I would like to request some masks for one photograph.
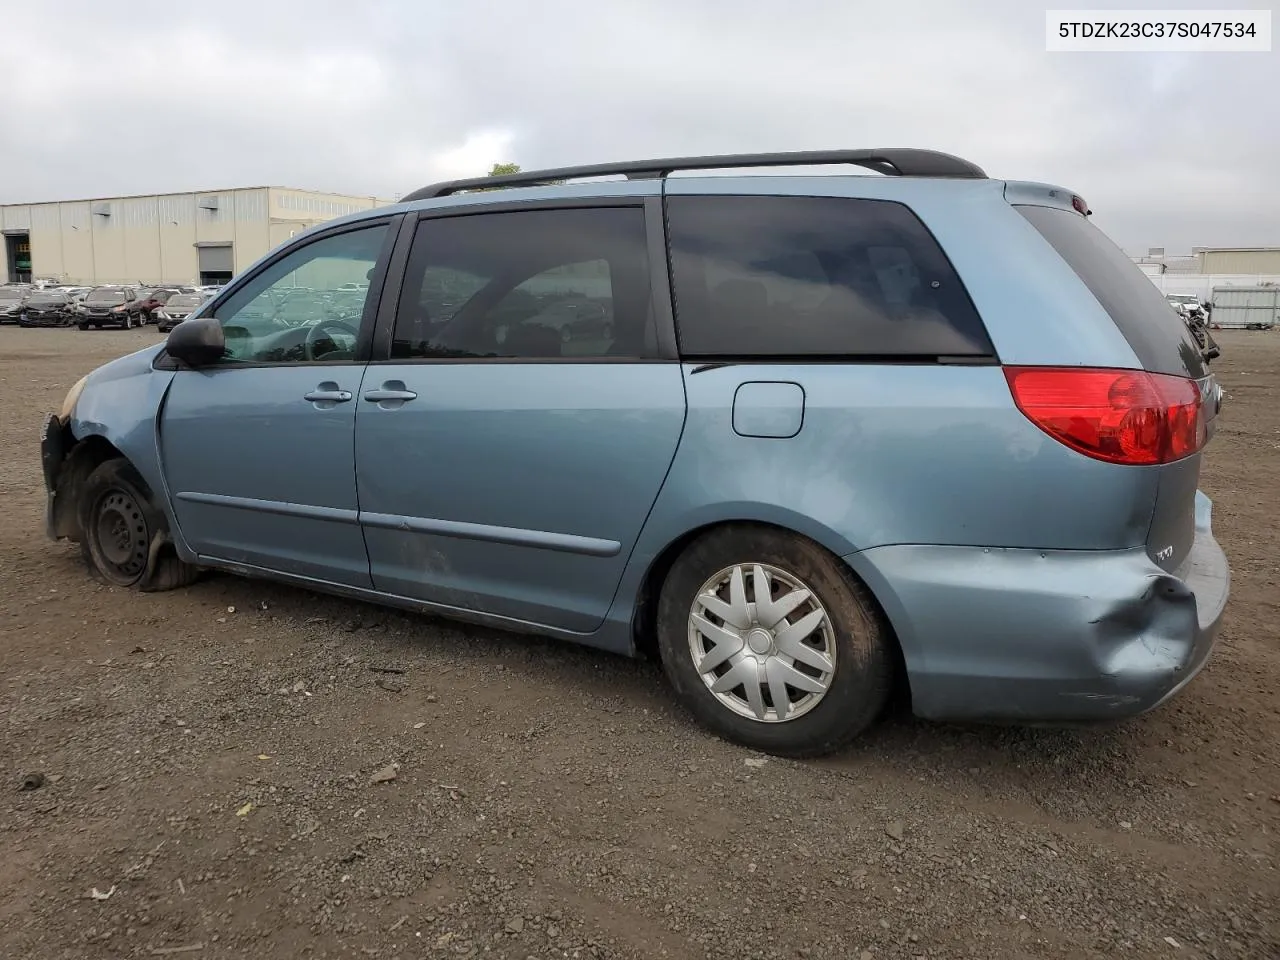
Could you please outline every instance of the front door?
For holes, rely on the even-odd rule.
[[[686,404],[679,364],[659,347],[656,290],[666,289],[651,278],[647,232],[646,211],[639,200],[623,205],[515,211],[440,217],[420,222],[408,263],[389,358],[369,365],[356,414],[356,449],[361,517],[377,589],[446,606],[586,633],[603,622],[627,561],[677,448]]]
[[[389,243],[387,222],[326,235],[289,250],[243,284],[215,309],[227,341],[227,356],[218,365],[175,373],[163,410],[159,435],[167,488],[182,537],[201,557],[346,585],[371,587],[367,556],[358,521],[353,445],[355,412],[365,364],[357,352],[362,324],[372,324],[375,304],[366,304],[367,287],[357,301],[337,291],[342,284],[370,277]]]

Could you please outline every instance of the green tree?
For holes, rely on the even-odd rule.
[[[494,164],[486,176],[492,177],[516,174],[523,172],[519,164],[508,162],[499,162]],[[562,180],[548,180],[540,182],[544,185],[561,184],[565,182]],[[502,187],[495,187],[493,188],[477,188],[480,189],[502,189]]]

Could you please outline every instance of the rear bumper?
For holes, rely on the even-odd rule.
[[[1229,592],[1229,569],[1225,555],[1211,532],[1211,501],[1198,492],[1195,542],[1185,562],[1171,574],[1154,564],[1143,549],[1116,551],[1040,551],[973,547],[895,546],[874,549],[845,558],[876,592],[898,634],[906,661],[915,713],[931,719],[1075,722],[1135,716],[1162,704],[1188,684],[1209,660]]]

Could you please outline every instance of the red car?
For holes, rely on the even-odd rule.
[[[155,322],[154,311],[165,305],[171,296],[184,292],[180,287],[158,287],[140,291],[141,298],[139,305],[144,324]]]

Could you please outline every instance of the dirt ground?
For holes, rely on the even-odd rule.
[[[45,540],[37,428],[75,380],[100,362],[157,340],[156,331],[0,330],[0,698],[0,958],[71,958],[572,957],[857,958],[1280,958],[1280,656],[1277,558],[1280,554],[1280,334],[1223,334],[1218,373],[1230,397],[1202,479],[1235,577],[1224,632],[1207,670],[1171,705],[1118,727],[1068,731],[939,726],[896,715],[843,755],[816,763],[765,759],[709,737],[676,708],[656,667],[556,643],[464,627],[220,575],[178,592],[142,596],[90,581],[74,547]],[[18,789],[33,770],[48,778],[39,790]],[[370,780],[396,763],[393,782]]]

